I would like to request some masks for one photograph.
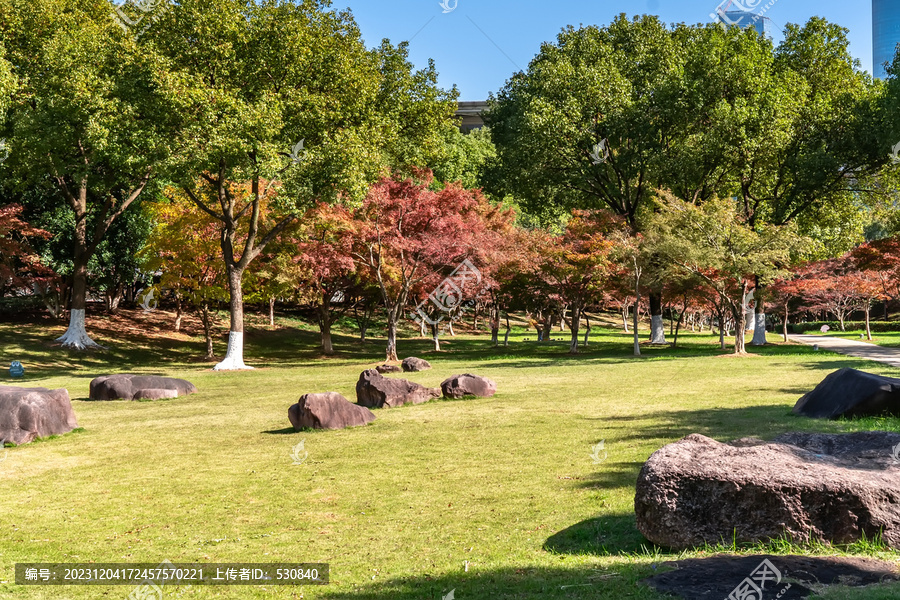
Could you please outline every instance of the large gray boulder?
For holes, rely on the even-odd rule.
[[[433,368],[428,361],[415,357],[408,357],[402,361],[401,365],[404,372],[417,372]]]
[[[465,397],[492,397],[496,392],[496,383],[487,378],[470,374],[453,375],[441,383],[441,389],[444,396],[448,398],[457,399]]]
[[[793,408],[794,413],[809,417],[835,419],[842,417],[874,416],[889,415],[900,416],[900,379],[876,375],[849,368],[844,368],[830,374],[813,390],[802,397]]]
[[[404,379],[398,379],[386,378],[377,371],[373,369],[364,371],[360,376],[356,387],[357,403],[362,406],[374,408],[387,407],[391,408],[401,406],[405,404],[420,404],[439,397],[441,393],[439,389],[428,388]]]
[[[288,413],[289,419],[296,431],[307,428],[318,429],[339,429],[365,425],[375,420],[376,416],[367,408],[352,403],[339,393],[333,392],[309,394],[302,395],[298,403],[291,406]]]
[[[44,388],[27,388],[8,386],[0,386],[0,447],[6,442],[17,444],[29,443],[35,439],[70,432],[78,426],[67,390],[62,388],[51,390]]]
[[[154,399],[173,398],[197,392],[197,388],[187,380],[157,376],[152,376],[124,374],[97,377],[90,382],[89,400],[119,400]]]
[[[785,535],[799,542],[815,541],[848,544],[865,537],[870,540],[879,535],[892,547],[900,549],[900,461],[893,457],[900,452],[900,434],[881,432],[865,432],[845,434],[787,433],[770,442],[749,438],[726,444],[695,433],[656,451],[641,469],[636,486],[635,511],[638,529],[652,542],[669,548],[684,549],[706,544],[767,541]]]

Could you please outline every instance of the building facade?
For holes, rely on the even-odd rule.
[[[458,102],[458,109],[456,112],[456,116],[461,118],[460,130],[464,133],[484,127],[484,121],[482,115],[488,108],[488,103],[484,101],[471,102],[471,101]]]
[[[883,79],[887,77],[885,63],[892,64],[897,45],[900,41],[900,3],[896,0],[873,0],[872,5],[873,31],[873,73],[875,77]]]

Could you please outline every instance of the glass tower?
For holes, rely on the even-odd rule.
[[[772,21],[766,17],[750,11],[727,10],[722,12],[718,13],[720,22],[729,25],[736,25],[742,28],[755,27],[759,33],[768,38],[772,39]]]
[[[873,73],[876,78],[883,78],[887,77],[884,63],[892,64],[897,44],[900,40],[900,3],[895,0],[873,0],[872,4],[873,26]]]

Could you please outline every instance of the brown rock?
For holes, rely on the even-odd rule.
[[[384,374],[385,373],[389,373],[400,372],[401,368],[394,365],[383,364],[376,367],[376,370],[380,373]]]
[[[7,441],[18,445],[30,442],[37,438],[70,432],[77,427],[77,421],[66,389],[27,388],[8,386],[0,386],[0,447]]]
[[[429,362],[423,359],[412,357],[407,357],[401,363],[403,372],[417,372],[433,368],[432,367]]]
[[[439,397],[441,393],[439,389],[428,388],[404,379],[394,379],[386,378],[375,370],[366,370],[361,374],[356,387],[357,401],[359,405],[373,408],[396,407],[406,404],[420,404]]]
[[[694,433],[655,452],[641,469],[636,488],[635,511],[638,529],[651,541],[665,547],[680,549],[735,540],[739,543],[764,541],[785,536],[799,542],[819,541],[846,544],[880,535],[889,546],[900,549],[900,463],[892,456],[900,441],[900,434],[879,431],[847,434],[787,433],[770,442],[751,439],[728,445]]]
[[[156,376],[151,376],[123,374],[97,377],[91,381],[89,396],[90,400],[112,400],[123,399],[127,400],[175,398],[181,395],[188,395],[196,392],[197,388],[187,380]]]
[[[367,408],[351,403],[339,393],[333,392],[314,394],[305,394],[300,398],[298,403],[291,406],[288,413],[289,419],[296,431],[306,428],[319,429],[338,429],[365,425],[375,420],[375,415]]]
[[[484,397],[492,397],[496,392],[496,384],[492,380],[472,374],[462,374],[453,376],[441,382],[441,389],[445,397],[449,398],[458,399],[465,396]]]
[[[715,555],[707,558],[695,558],[662,563],[661,567],[673,567],[677,570],[659,573],[641,582],[654,588],[659,592],[690,600],[704,599],[717,600],[732,598],[732,592],[748,578],[761,588],[763,599],[800,600],[815,595],[812,587],[837,584],[853,587],[860,587],[898,580],[894,563],[870,558],[796,556],[792,555],[751,555],[745,556]],[[764,578],[760,576],[763,561],[767,561]],[[743,597],[755,600],[759,598],[758,592]]]
[[[841,417],[874,416],[889,415],[900,416],[900,379],[891,378],[867,373],[849,368],[844,368],[830,374],[812,391],[803,396],[792,409],[794,413],[809,417],[835,419]]]

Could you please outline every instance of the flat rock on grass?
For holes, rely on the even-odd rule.
[[[900,547],[900,462],[893,458],[893,450],[900,442],[900,434],[883,432],[864,432],[845,434],[788,433],[770,442],[748,438],[727,444],[694,433],[655,452],[641,469],[636,486],[635,507],[637,527],[650,541],[669,548],[682,549],[722,542],[761,542],[785,536],[797,542],[819,541],[847,544],[881,535],[884,542],[894,548]]]
[[[462,374],[452,376],[441,383],[441,389],[444,397],[455,399],[466,397],[492,397],[496,392],[496,386],[495,382],[487,378],[470,374]]]
[[[357,401],[359,405],[372,408],[397,407],[406,404],[420,404],[441,396],[440,390],[426,387],[403,379],[386,378],[372,368],[361,373],[356,387]]]
[[[339,393],[333,392],[326,393],[308,394],[301,396],[298,403],[291,406],[288,413],[289,419],[296,431],[306,428],[319,429],[338,429],[366,425],[377,418],[368,408],[351,403]]]
[[[405,372],[417,372],[433,368],[428,361],[415,357],[407,357],[402,362],[402,370]]]
[[[400,372],[401,368],[395,365],[384,364],[376,367],[376,370],[380,373],[384,374],[385,373],[391,373]]]
[[[90,382],[89,400],[119,400],[154,399],[173,398],[197,392],[197,388],[187,380],[157,376],[152,376],[124,374],[97,377]]]
[[[809,417],[835,419],[842,417],[853,417],[891,415],[900,416],[900,379],[876,375],[849,368],[844,368],[830,374],[813,390],[802,397],[793,408],[794,413]]]
[[[799,600],[807,598],[815,592],[810,587],[817,587],[821,591],[820,585],[842,585],[859,587],[898,579],[895,567],[892,563],[868,558],[786,556],[756,555],[752,556],[715,555],[708,558],[699,558],[663,563],[664,567],[673,567],[677,570],[656,574],[642,582],[662,593],[667,593],[689,600],[721,600],[729,598],[731,593],[749,578],[758,586],[764,583],[762,599]],[[759,569],[765,559],[778,571],[773,571],[766,565],[766,576],[762,579]],[[759,600],[759,594],[735,597]],[[789,584],[791,588],[777,597]]]
[[[28,443],[38,438],[67,433],[78,427],[67,389],[27,388],[8,386],[0,386],[0,448],[5,441],[19,445]]]

